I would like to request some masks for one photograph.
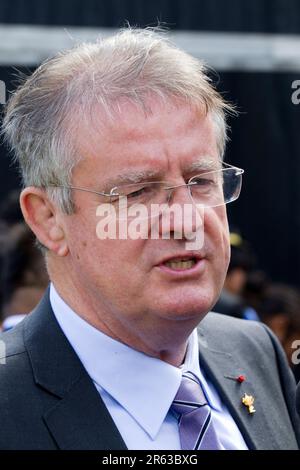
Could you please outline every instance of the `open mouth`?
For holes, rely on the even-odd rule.
[[[179,271],[186,270],[193,268],[197,263],[198,260],[195,258],[191,258],[189,259],[175,259],[169,260],[163,263],[163,266],[165,266],[170,269]]]
[[[173,255],[167,256],[163,259],[155,266],[165,275],[170,276],[174,279],[187,279],[197,278],[204,273],[206,266],[205,253],[193,252],[195,253],[178,253]]]

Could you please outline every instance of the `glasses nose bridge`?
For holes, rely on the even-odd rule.
[[[174,185],[165,187],[164,190],[167,191],[167,203],[169,204],[173,195],[175,190],[184,187],[188,190],[189,196],[191,196],[191,192],[190,187],[193,183],[181,183],[183,184]]]

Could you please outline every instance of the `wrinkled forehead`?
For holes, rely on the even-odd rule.
[[[178,100],[150,100],[143,106],[124,100],[117,105],[109,117],[105,116],[101,107],[96,107],[91,122],[86,122],[79,130],[77,137],[77,143],[80,154],[84,161],[93,161],[95,165],[103,165],[103,171],[126,168],[146,170],[150,171],[165,160],[172,162],[184,160],[188,166],[198,166],[201,159],[206,160],[208,167],[212,160],[218,160],[218,154],[216,133],[211,114],[198,107],[193,107],[188,104]]]
[[[196,128],[197,124],[206,122],[206,131],[209,131],[212,126],[212,117],[211,113],[207,113],[204,105],[191,105],[181,99],[174,99],[149,97],[145,102],[141,103],[130,100],[126,98],[122,98],[112,104],[109,110],[103,109],[102,105],[96,103],[89,115],[81,122],[77,137],[79,149],[83,150],[87,146],[101,147],[103,140],[110,141],[116,144],[125,140],[130,140],[134,142],[142,140],[148,137],[149,139],[157,137],[157,125],[158,121],[170,138],[174,138],[178,134],[185,132],[187,128],[191,129]],[[82,121],[80,115],[78,120]]]

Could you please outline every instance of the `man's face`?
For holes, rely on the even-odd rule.
[[[229,260],[229,238],[225,206],[205,209],[203,221],[204,227],[204,246],[196,253],[200,256],[193,268],[177,270],[164,261],[191,255],[184,239],[179,240],[170,235],[170,239],[114,239],[98,240],[96,233],[97,218],[96,208],[102,200],[95,194],[73,191],[76,213],[65,217],[65,225],[70,252],[68,261],[74,284],[84,291],[86,296],[113,327],[138,328],[147,325],[148,330],[170,321],[198,323],[216,302],[223,284]],[[85,133],[79,136],[78,143],[83,158],[74,171],[72,185],[100,191],[123,183],[126,172],[152,174],[149,180],[168,181],[176,185],[184,184],[191,177],[198,174],[197,165],[210,160],[218,161],[215,130],[210,116],[204,116],[184,104],[150,102],[152,113],[146,114],[133,105],[125,103],[116,122],[103,125],[99,120],[98,132],[93,126],[93,135]],[[184,187],[173,192],[172,203],[190,204],[188,190]]]

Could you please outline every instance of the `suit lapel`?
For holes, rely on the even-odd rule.
[[[96,388],[88,376],[85,373],[73,386],[67,395],[59,401],[57,405],[44,414],[44,420],[49,430],[60,449],[67,450],[117,450],[127,449],[125,444],[103,402]]]
[[[270,428],[265,401],[266,397],[260,396],[255,386],[255,382],[252,371],[245,361],[241,364],[236,357],[225,351],[221,351],[213,347],[211,342],[200,325],[198,329],[199,348],[200,364],[205,373],[211,381],[216,387],[222,399],[241,432],[249,449],[278,449],[279,443],[274,439],[274,434]],[[248,409],[242,402],[242,397],[246,394],[251,395],[255,398],[254,407],[256,412],[252,414],[249,413]],[[241,383],[233,379],[243,374],[247,379]]]
[[[49,401],[44,401],[48,404],[43,417],[44,421],[55,441],[60,449],[87,449],[91,450],[108,449],[127,449],[124,442],[97,390],[59,326],[52,311],[49,299],[49,291],[47,291],[41,302],[24,323],[24,339],[33,370],[34,379],[37,385],[53,396],[57,398],[56,404],[49,407]]]

